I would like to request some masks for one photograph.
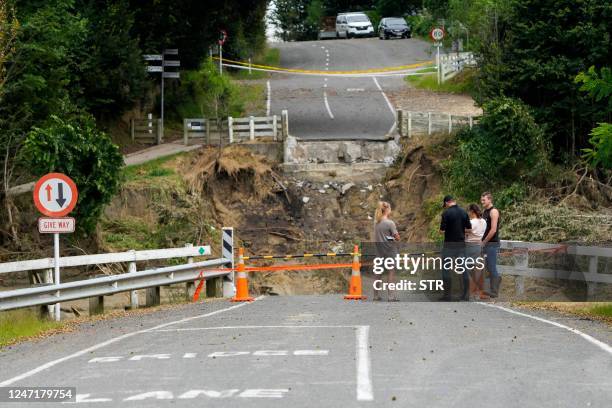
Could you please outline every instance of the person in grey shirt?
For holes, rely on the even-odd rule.
[[[400,237],[395,224],[390,218],[391,210],[391,206],[388,202],[380,201],[375,213],[375,219],[376,223],[374,229],[374,235],[376,243],[376,257],[390,257],[394,258],[398,252],[396,241],[399,241]],[[395,271],[392,269],[388,271],[387,280],[388,283],[393,283],[395,278]],[[388,301],[396,301],[398,300],[395,294],[388,290]],[[377,301],[381,300],[380,291],[375,289],[374,292],[374,300]]]

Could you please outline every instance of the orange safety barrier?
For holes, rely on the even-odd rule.
[[[343,297],[348,300],[365,300],[366,298],[362,293],[362,282],[360,273],[359,250],[358,246],[356,244],[354,248],[354,252],[353,261],[351,267],[352,267],[351,278],[349,288],[349,293]]]
[[[236,292],[235,296],[230,300],[233,302],[247,302],[254,301],[254,298],[249,296],[248,287],[248,281],[247,274],[245,270],[244,259],[244,248],[239,248],[238,264],[236,271]]]

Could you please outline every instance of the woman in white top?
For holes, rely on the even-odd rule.
[[[476,258],[481,257],[482,253],[481,241],[487,226],[486,222],[482,217],[481,211],[478,205],[474,204],[470,204],[468,207],[468,212],[470,219],[471,227],[472,225],[471,231],[467,232],[465,236],[466,248],[466,258],[473,258],[475,263]],[[469,272],[471,277],[470,284],[471,288],[470,292],[475,296],[481,299],[485,299],[487,297],[483,293],[484,278],[482,268],[473,267]]]

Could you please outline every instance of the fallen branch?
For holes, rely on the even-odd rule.
[[[293,241],[303,241],[303,239],[298,237],[294,237],[289,235],[278,232],[272,231],[268,231],[268,234],[277,236]]]

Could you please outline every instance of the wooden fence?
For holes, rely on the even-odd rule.
[[[161,123],[161,119],[131,119],[130,124],[131,140],[136,142],[154,144],[160,144],[163,139],[163,127]]]
[[[415,112],[411,111],[397,110],[396,116],[398,127],[398,131],[401,137],[411,137],[417,134],[425,134],[429,135],[442,132],[449,134],[462,128],[468,126],[471,128],[478,118],[470,115],[454,115],[450,113],[430,112]]]
[[[221,144],[227,144],[259,139],[270,139],[274,141],[283,141],[288,133],[288,114],[285,109],[280,117],[276,115],[263,117],[254,117],[238,118],[228,117],[227,120],[219,121],[213,119],[199,118],[192,118],[184,119],[184,144],[188,145],[191,141],[195,141],[199,143],[216,145]]]

